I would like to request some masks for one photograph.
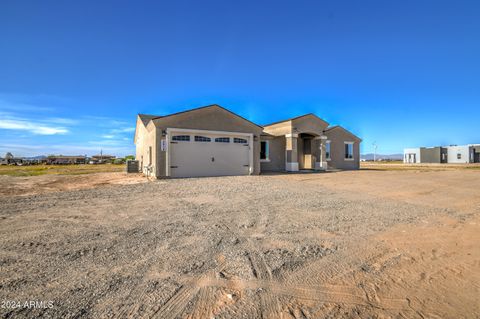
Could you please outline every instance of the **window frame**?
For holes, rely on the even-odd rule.
[[[461,153],[457,153],[457,160],[461,160],[462,158],[462,154]]]
[[[331,140],[326,140],[325,143],[325,157],[327,161],[331,161]],[[329,145],[329,149],[327,152],[327,143]]]
[[[200,135],[195,135],[194,138],[194,142],[208,143],[211,142],[211,138],[206,136]]]
[[[236,144],[241,144],[243,145],[248,144],[248,140],[243,138],[234,137],[233,139],[233,143]]]
[[[354,155],[354,142],[349,141],[345,141],[344,144],[344,160],[347,161],[353,161],[355,160]],[[347,151],[346,147],[347,145],[351,145],[351,157],[347,157]]]
[[[266,140],[267,141],[260,141],[260,158],[260,162],[270,162],[270,141]],[[262,152],[261,151],[262,146],[261,145],[263,143],[265,143],[266,147],[265,148],[265,157],[263,160],[261,157]]]
[[[189,135],[173,135],[171,139],[171,141],[176,142],[190,142],[191,140],[191,136]],[[180,139],[175,139],[178,138]],[[185,138],[187,139],[184,139]]]
[[[230,143],[230,137],[216,137],[214,140],[215,143]]]

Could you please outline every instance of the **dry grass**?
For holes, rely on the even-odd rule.
[[[77,165],[42,165],[20,166],[10,166],[4,165],[0,166],[0,175],[4,175],[17,177],[22,176],[38,176],[47,174],[60,175],[76,175],[96,173],[107,172],[119,172],[125,170],[125,164],[107,164],[99,165],[79,164]]]

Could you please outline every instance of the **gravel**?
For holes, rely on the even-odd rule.
[[[1,300],[20,301],[53,301],[53,307],[10,307],[0,309],[3,318],[17,317],[74,318],[143,316],[182,317],[198,313],[197,305],[210,303],[210,311],[220,317],[261,316],[268,285],[262,286],[262,282],[309,284],[309,280],[321,280],[320,268],[307,272],[315,263],[344,264],[367,272],[372,270],[367,262],[354,260],[352,252],[368,245],[375,246],[372,252],[381,253],[387,249],[378,243],[369,243],[372,236],[397,224],[416,223],[424,217],[445,213],[435,208],[373,198],[357,199],[344,192],[336,192],[317,185],[307,187],[300,182],[272,176],[235,177],[162,180],[140,184],[111,186],[30,196],[0,197],[0,264],[1,268],[0,293]],[[270,305],[264,309],[275,311],[275,307]],[[287,299],[281,308],[293,301]],[[229,282],[245,284],[230,286]]]

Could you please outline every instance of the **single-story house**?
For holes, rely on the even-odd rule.
[[[62,155],[54,156],[56,155],[51,155],[46,158],[46,164],[54,165],[67,164],[85,164],[86,162],[86,156],[81,155],[73,156],[66,156]]]
[[[263,172],[274,171],[323,170],[328,168],[345,169],[359,169],[361,139],[341,126],[330,126],[327,122],[313,114],[308,114],[262,126],[248,120],[218,105],[211,105],[164,116],[138,114],[134,140],[136,147],[136,158],[139,162],[140,169],[145,175],[159,178],[168,177],[186,177],[259,174]]]
[[[103,154],[99,154],[91,156],[91,163],[99,164],[108,163],[112,163],[116,158],[116,156]]]

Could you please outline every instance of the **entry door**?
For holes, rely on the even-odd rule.
[[[250,137],[244,136],[210,134],[205,132],[191,133],[178,133],[172,132],[170,139],[170,176],[175,177],[190,177],[213,176],[240,175],[246,175],[250,174]],[[175,136],[189,136],[177,140],[173,140]]]
[[[313,169],[313,165],[312,146],[312,139],[304,139],[303,142],[304,166],[303,169]]]

